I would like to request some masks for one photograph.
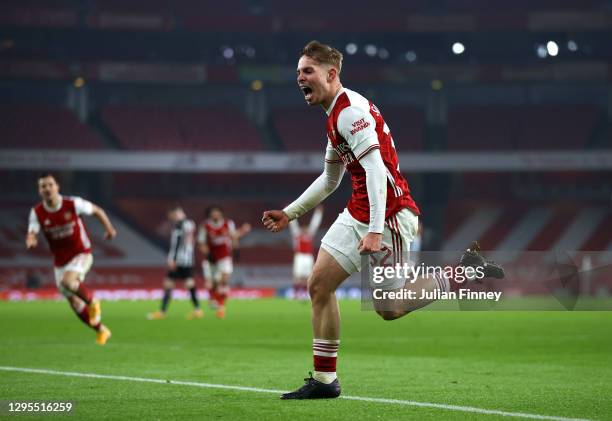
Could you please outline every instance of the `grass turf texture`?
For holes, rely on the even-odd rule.
[[[555,416],[612,419],[612,312],[454,312],[420,311],[394,322],[383,322],[374,313],[361,311],[359,301],[341,301],[342,329],[338,368],[345,395],[439,403]],[[230,301],[226,320],[217,320],[209,310],[203,320],[187,321],[184,316],[190,309],[189,302],[172,302],[167,320],[145,321],[146,312],[157,308],[158,302],[103,302],[104,320],[114,333],[106,347],[95,346],[93,332],[82,325],[63,302],[0,303],[0,365],[236,385],[285,390],[297,388],[311,368],[310,307],[304,303],[279,300]],[[494,419],[502,417],[409,406],[344,400],[322,401],[281,401],[273,394],[98,379],[91,379],[0,371],[0,400],[74,400],[78,419],[165,419],[169,418],[230,419],[278,419],[315,417],[325,419]]]

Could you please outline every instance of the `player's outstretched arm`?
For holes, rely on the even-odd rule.
[[[315,235],[322,221],[323,215],[323,205],[318,205],[313,213],[308,229],[311,236]]]
[[[277,232],[286,228],[289,222],[298,218],[319,204],[333,192],[338,188],[344,174],[345,170],[341,160],[328,142],[328,146],[326,151],[324,171],[302,194],[302,195],[283,210],[273,210],[264,212],[262,221],[267,229],[273,232]]]
[[[251,224],[247,223],[243,223],[239,228],[232,231],[231,234],[233,248],[237,249],[239,246],[239,241],[244,235],[248,234],[251,230]]]
[[[208,245],[207,242],[207,233],[204,224],[202,224],[199,229],[197,238],[198,248],[201,254],[206,258],[208,257],[209,251]]]
[[[326,160],[323,173],[303,192],[301,196],[285,208],[283,210],[288,217],[290,221],[300,217],[312,209],[319,204],[338,188],[344,174],[345,169],[341,161],[334,161]]]
[[[93,205],[93,209],[92,213],[100,222],[105,229],[105,233],[104,238],[110,240],[116,237],[117,233],[106,213],[103,209],[96,205]]]
[[[243,223],[235,232],[235,238],[238,239],[239,239],[251,231],[252,227],[251,228],[251,224],[247,223]]]
[[[288,226],[289,222],[303,215],[321,202],[337,189],[344,173],[344,168],[341,164],[333,163],[325,163],[325,170],[304,192],[301,196],[283,210],[272,210],[264,212],[262,219],[264,226],[269,230],[273,232],[278,232],[284,229]]]

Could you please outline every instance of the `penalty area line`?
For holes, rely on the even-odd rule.
[[[279,390],[242,386],[218,384],[188,381],[170,380],[114,375],[109,375],[93,373],[86,373],[22,367],[0,366],[0,371],[51,375],[60,376],[135,382],[159,384],[167,384],[189,386],[203,388],[233,390],[250,392],[274,394],[280,394],[286,392]],[[479,408],[466,406],[452,405],[396,399],[377,398],[373,397],[345,396],[341,396],[340,399],[366,402],[396,405],[419,407],[488,415],[495,415],[509,417],[557,421],[591,421],[587,419],[553,416]]]

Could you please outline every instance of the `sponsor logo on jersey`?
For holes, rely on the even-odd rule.
[[[365,118],[362,118],[351,124],[353,128],[350,132],[352,136],[353,135],[358,132],[370,126],[370,122],[365,121]]]
[[[340,155],[343,155],[348,153],[351,151],[349,145],[346,143],[339,143],[335,148],[337,153]]]
[[[69,237],[73,235],[75,227],[75,223],[76,222],[72,221],[66,224],[52,227],[44,230],[54,239],[57,240]]]
[[[334,147],[335,150],[341,159],[344,165],[346,166],[355,161],[355,157],[350,148],[348,144],[343,142],[344,143],[340,143]]]

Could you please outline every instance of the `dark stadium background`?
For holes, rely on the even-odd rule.
[[[299,49],[312,38],[337,46],[344,54],[343,85],[363,93],[377,104],[391,128],[403,171],[423,212],[425,250],[461,250],[477,237],[485,250],[541,251],[556,250],[612,251],[612,89],[612,3],[603,0],[513,1],[387,1],[379,2],[250,0],[209,1],[9,0],[0,6],[0,298],[23,299],[27,292],[43,297],[55,294],[49,256],[43,243],[35,253],[24,250],[28,209],[37,202],[36,179],[41,170],[55,171],[65,194],[83,196],[107,208],[120,233],[115,243],[103,243],[97,221],[89,221],[95,244],[95,263],[87,283],[110,297],[150,297],[150,291],[161,288],[168,232],[164,211],[175,202],[183,204],[191,218],[201,222],[207,205],[220,204],[237,223],[250,222],[255,230],[242,241],[234,280],[235,292],[251,296],[274,294],[290,285],[290,236],[265,233],[260,224],[262,210],[284,206],[301,192],[321,170],[325,142],[323,110],[307,108],[294,80]],[[349,196],[350,182],[345,179],[340,190],[327,200],[323,230],[331,224]],[[605,285],[586,293],[608,294]],[[462,54],[452,52],[455,42],[464,45]],[[39,289],[25,290],[27,283],[41,282]]]
[[[73,402],[75,419],[211,419],[248,420],[353,419],[482,420],[520,418],[566,421],[612,419],[612,320],[610,311],[534,311],[530,310],[612,310],[612,0],[352,0],[294,2],[277,0],[0,0],[0,418],[10,402]],[[309,302],[283,299],[291,285],[292,250],[288,233],[265,233],[260,223],[263,210],[281,208],[297,197],[322,170],[325,144],[325,112],[308,108],[295,81],[299,50],[312,38],[334,45],[344,53],[343,85],[375,101],[391,129],[401,165],[423,214],[423,250],[452,264],[473,239],[479,239],[485,255],[502,262],[509,276],[493,283],[510,303],[441,301],[391,323],[382,321],[358,299],[339,299],[343,321],[337,371],[343,387],[341,399],[300,402],[278,400],[280,392],[296,389],[313,365]],[[51,256],[42,237],[36,250],[25,250],[28,212],[38,200],[36,181],[42,171],[55,172],[64,194],[82,196],[106,208],[119,233],[114,242],[104,242],[98,220],[85,219],[93,237],[95,262],[86,282],[102,302],[103,322],[113,333],[106,345],[96,345],[94,332],[78,321],[54,285]],[[165,320],[146,320],[146,314],[159,308],[169,234],[166,210],[177,202],[199,223],[207,206],[218,203],[236,223],[250,222],[255,229],[240,242],[226,318],[217,319],[206,303],[202,320],[184,320],[192,308],[185,290],[177,289]],[[351,192],[346,175],[341,187],[325,203],[325,215],[319,238],[342,210]],[[347,281],[338,295],[357,298],[360,293],[358,276]],[[519,311],[429,311],[446,309]],[[207,298],[198,272],[202,302]]]

